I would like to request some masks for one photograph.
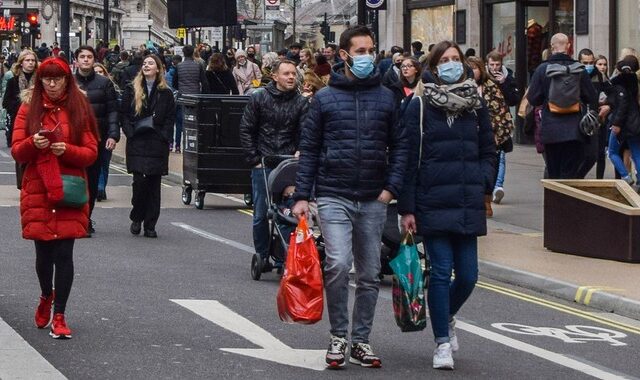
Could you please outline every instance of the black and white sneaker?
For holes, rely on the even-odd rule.
[[[372,350],[370,344],[360,343],[354,343],[351,347],[350,357],[349,361],[353,364],[357,364],[363,367],[376,368],[381,368],[381,362],[380,358],[375,355]]]
[[[345,338],[340,337],[336,336],[331,336],[330,344],[326,354],[326,366],[330,369],[339,369],[345,365],[345,355],[348,342]]]

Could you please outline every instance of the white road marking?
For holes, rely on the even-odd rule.
[[[0,379],[66,379],[66,377],[55,368],[6,323],[0,317]]]
[[[223,351],[274,362],[286,365],[320,371],[325,370],[324,358],[325,350],[294,349],[283,343],[268,332],[259,326],[215,300],[180,300],[172,299],[170,300],[186,308],[225,329],[243,337],[250,342],[263,348],[259,349],[219,348]]]
[[[11,155],[3,150],[0,149],[0,157],[7,158],[11,158]]]
[[[455,326],[460,329],[479,336],[485,339],[493,341],[538,357],[596,378],[610,380],[622,380],[627,378],[606,371],[561,354],[556,353],[482,328],[459,320]],[[220,242],[250,253],[254,253],[254,249],[246,245],[196,228],[183,223],[173,222],[172,225],[182,228],[198,235],[214,241]],[[278,361],[272,358],[267,358],[270,354],[269,350],[229,349],[223,349],[226,351],[259,358],[267,360]],[[392,295],[380,292],[380,297],[390,300]],[[286,364],[293,365],[294,358],[289,357]],[[221,325],[221,326],[231,331],[236,331]],[[350,281],[350,286],[355,287],[354,283]],[[207,317],[204,317],[216,323],[217,322]],[[218,302],[216,301],[205,301],[208,302]],[[176,300],[171,300],[179,304]],[[255,343],[252,339],[247,339]],[[195,301],[193,300],[183,300],[186,301]]]
[[[195,234],[210,240],[214,241],[231,246],[238,249],[252,254],[255,253],[255,248],[243,244],[205,231],[191,226],[187,224],[178,222],[172,222],[171,224],[178,227],[182,228]]]
[[[244,200],[231,196],[227,194],[217,193],[211,193],[211,195],[217,196],[234,202],[242,204],[245,204]]]

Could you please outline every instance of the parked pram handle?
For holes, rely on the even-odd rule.
[[[295,158],[295,156],[293,155],[268,155],[262,157],[261,160],[262,167],[265,168],[272,169],[279,165],[281,162],[286,160]]]

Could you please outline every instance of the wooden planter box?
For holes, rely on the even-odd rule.
[[[640,197],[624,180],[542,180],[544,188],[544,246],[548,249],[556,252],[635,263],[640,262]]]

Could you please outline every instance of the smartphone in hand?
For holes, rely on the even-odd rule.
[[[61,135],[61,131],[58,126],[52,130],[41,129],[38,133],[39,134],[49,140],[50,143],[54,143],[62,141]]]

